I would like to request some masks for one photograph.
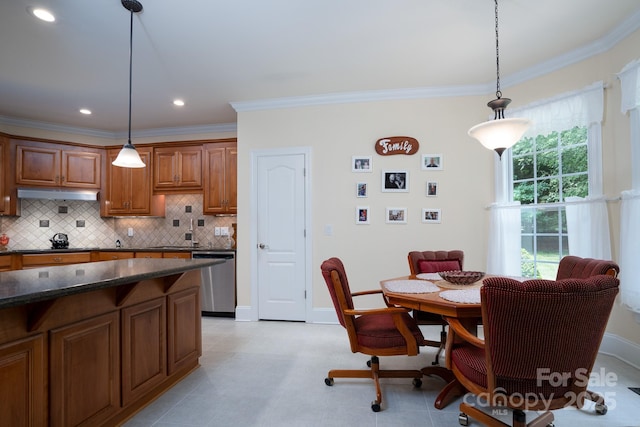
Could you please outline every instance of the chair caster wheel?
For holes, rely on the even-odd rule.
[[[458,421],[460,425],[464,426],[468,426],[469,424],[469,422],[467,414],[461,412],[458,417]]]
[[[334,384],[334,379],[332,378],[327,377],[324,381],[327,386],[333,386]]]
[[[380,404],[374,401],[373,401],[371,405],[371,408],[373,412],[380,412],[381,408]]]
[[[420,388],[422,385],[422,380],[418,378],[414,378],[412,382],[413,386],[416,388]]]
[[[596,404],[595,407],[595,412],[599,415],[604,415],[607,413],[608,409],[606,405],[604,404]]]
[[[368,360],[366,363],[367,367],[368,367],[370,368],[372,364],[371,361],[372,360]]]

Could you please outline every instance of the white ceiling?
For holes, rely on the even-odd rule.
[[[236,113],[230,103],[240,107],[293,97],[308,97],[425,88],[449,91],[479,88],[491,98],[495,89],[494,1],[484,0],[141,0],[145,10],[134,16],[133,79],[133,129],[185,128],[236,123]],[[127,129],[130,15],[119,0],[1,0],[0,5],[0,119],[50,123],[119,135]],[[524,76],[539,73],[598,52],[640,26],[640,0],[501,0],[499,5],[502,88]],[[29,6],[47,6],[57,17],[56,23],[46,24],[26,12]],[[170,103],[178,96],[187,103],[180,109]],[[81,107],[92,109],[91,117],[77,113]]]

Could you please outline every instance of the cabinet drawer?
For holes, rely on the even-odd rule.
[[[100,252],[98,255],[98,261],[118,260],[121,259],[129,259],[134,258],[134,252]]]
[[[0,271],[6,271],[11,270],[12,260],[12,256],[10,255],[4,255],[0,256]]]
[[[162,258],[163,256],[162,252],[147,252],[141,251],[143,252],[136,252],[135,254],[135,258]]]
[[[70,253],[48,254],[26,254],[22,256],[22,262],[23,268],[56,265],[83,263],[90,262],[90,252],[82,252],[80,253]]]
[[[191,252],[164,252],[163,254],[163,258],[168,258],[187,259],[191,259]]]

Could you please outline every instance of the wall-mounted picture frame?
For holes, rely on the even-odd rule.
[[[368,184],[365,182],[357,182],[356,185],[356,197],[360,198],[364,198],[368,197]]]
[[[438,188],[439,190],[438,182],[434,181],[427,181],[426,186],[426,196],[429,197],[437,197],[438,195]]]
[[[443,158],[442,154],[422,154],[421,169],[424,170],[429,170],[434,171],[443,169]]]
[[[441,209],[423,208],[422,211],[422,222],[425,223],[441,223]]]
[[[386,212],[385,219],[386,223],[395,224],[407,224],[407,207],[387,207]]]
[[[383,170],[381,174],[381,192],[409,192],[409,172],[405,170]]]
[[[356,209],[356,224],[370,224],[369,206],[357,206]]]
[[[352,172],[361,173],[369,173],[373,171],[372,162],[372,156],[352,156],[352,160],[351,162],[352,168]]]

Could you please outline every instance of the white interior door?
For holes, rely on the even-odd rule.
[[[305,198],[305,154],[291,154],[289,155],[263,155],[257,157],[257,245],[258,315],[259,319],[306,321],[306,281],[305,266],[306,254],[305,229],[306,225]]]

